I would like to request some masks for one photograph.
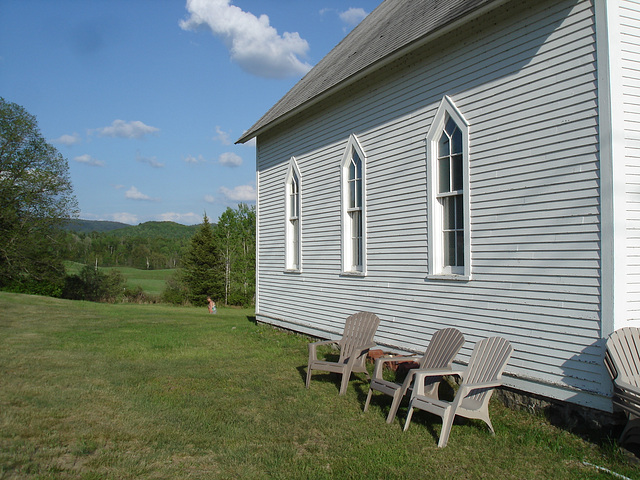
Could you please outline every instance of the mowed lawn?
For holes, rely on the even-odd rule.
[[[99,270],[104,273],[114,270],[118,271],[124,276],[126,284],[129,288],[133,288],[140,286],[146,294],[154,296],[160,296],[165,289],[167,279],[177,271],[174,269],[145,270],[130,267],[100,267]],[[65,267],[68,274],[78,274],[85,265],[75,262],[65,262]]]
[[[351,381],[346,396],[338,396],[339,382],[335,375],[319,373],[313,376],[310,389],[304,388],[308,339],[255,323],[252,310],[220,308],[218,315],[208,315],[205,308],[170,307],[161,305],[100,304],[0,293],[0,479],[515,479],[603,479],[627,477],[640,480],[640,469],[607,438],[599,438],[595,431],[589,441],[551,424],[542,416],[507,409],[495,401],[490,408],[497,434],[493,437],[480,421],[455,422],[447,448],[437,449],[440,419],[418,411],[407,433],[401,431],[407,408],[402,407],[393,425],[384,423],[391,399],[376,395],[368,413],[362,411],[369,385],[361,375]]]

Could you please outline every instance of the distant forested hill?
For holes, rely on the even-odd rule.
[[[76,219],[73,219],[68,221],[64,227],[67,230],[78,233],[106,232],[131,226],[124,223],[109,221],[100,221]]]
[[[76,220],[68,225],[63,247],[60,253],[65,260],[70,260],[80,263],[101,266],[125,266],[146,269],[158,269],[175,268],[179,266],[182,252],[199,226],[187,226],[173,222],[147,222],[134,226],[113,222],[102,222],[82,220]]]
[[[170,221],[158,222],[151,221],[134,226],[125,226],[111,232],[112,235],[120,237],[132,237],[149,238],[160,237],[168,239],[190,238],[198,228],[198,225],[187,226]]]

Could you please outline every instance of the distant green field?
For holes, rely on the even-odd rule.
[[[100,271],[106,273],[111,270],[118,270],[126,278],[126,284],[129,288],[140,286],[144,292],[150,295],[160,295],[165,288],[167,279],[176,271],[173,269],[151,270],[142,270],[129,267],[99,267]],[[65,262],[65,266],[67,273],[73,275],[79,273],[85,264],[74,262]]]

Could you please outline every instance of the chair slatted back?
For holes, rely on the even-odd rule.
[[[503,372],[513,352],[513,348],[507,340],[501,337],[491,337],[483,339],[476,344],[473,351],[466,371],[463,378],[463,384],[469,384],[491,382],[499,381]],[[474,407],[488,401],[493,391],[492,387],[491,389],[479,389],[474,391],[463,400],[462,405],[464,406],[469,405]]]
[[[624,327],[612,333],[609,337],[606,343],[606,348],[605,363],[612,379],[617,379],[640,388],[640,328],[634,327]]]
[[[346,363],[353,353],[354,349],[373,342],[374,337],[380,322],[379,316],[369,312],[360,312],[349,316],[346,320],[342,339],[339,341],[340,349],[340,363]],[[363,355],[362,362],[366,359]]]
[[[420,362],[420,369],[439,369],[451,366],[453,360],[463,345],[465,340],[463,334],[458,330],[454,328],[445,328],[434,333],[425,353]]]

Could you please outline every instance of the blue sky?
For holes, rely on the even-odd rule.
[[[36,116],[42,134],[67,160],[82,219],[119,221],[130,224],[168,220],[190,225],[200,223],[205,211],[214,223],[225,208],[255,201],[255,144],[235,145],[235,141],[361,20],[379,4],[381,0],[355,0],[351,3],[332,0],[123,0],[0,0],[0,95],[7,101],[17,103]]]

